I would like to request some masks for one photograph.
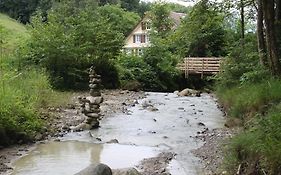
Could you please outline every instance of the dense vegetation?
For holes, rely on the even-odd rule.
[[[58,93],[53,92],[49,83],[47,74],[42,70],[30,67],[24,70],[19,70],[19,60],[13,55],[13,51],[30,36],[24,26],[13,20],[6,15],[0,14],[1,49],[0,60],[0,135],[0,145],[8,145],[17,142],[24,142],[32,139],[41,129],[43,125],[39,117],[41,108],[43,107],[50,106],[52,102],[57,101],[57,97]]]
[[[281,111],[280,106],[281,98],[280,87],[281,89],[280,74],[280,63],[281,56],[280,52],[281,44],[281,35],[280,24],[281,20],[280,13],[280,2],[258,0],[254,2],[240,0],[237,5],[240,16],[239,35],[236,35],[236,42],[228,49],[229,54],[224,64],[223,71],[217,78],[217,93],[220,100],[229,115],[226,125],[230,127],[237,126],[242,126],[242,132],[236,136],[231,140],[231,144],[227,146],[226,167],[229,174],[234,174],[238,172],[240,174],[280,174],[281,170],[281,136],[280,132],[281,120]],[[245,17],[253,14],[257,14],[257,28],[253,30],[256,33],[248,32],[247,23],[253,22],[253,20]],[[244,11],[244,8],[249,9],[253,8],[257,12],[248,11]],[[225,4],[232,1],[224,1]]]

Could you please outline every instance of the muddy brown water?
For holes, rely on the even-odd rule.
[[[36,175],[53,174],[51,175],[75,174],[92,163],[96,163],[101,162],[107,164],[114,169],[118,168],[135,167],[145,158],[155,157],[159,153],[165,151],[175,152],[177,154],[176,158],[172,160],[168,168],[172,175],[195,175],[202,174],[202,168],[198,159],[189,151],[201,147],[204,142],[194,139],[197,133],[207,128],[209,129],[222,128],[224,123],[223,113],[218,109],[214,98],[208,94],[204,94],[200,97],[177,97],[177,95],[170,93],[147,93],[147,98],[140,100],[136,106],[129,108],[129,114],[120,114],[106,118],[101,121],[101,126],[98,130],[87,131],[76,133],[70,133],[63,138],[61,142],[51,142],[40,145],[26,156],[22,157],[13,164],[15,169],[12,175]],[[120,144],[103,144],[113,139],[117,139]]]

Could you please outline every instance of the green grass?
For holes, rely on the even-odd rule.
[[[0,13],[0,32],[1,36],[0,70],[0,138],[0,145],[9,145],[21,141],[31,141],[37,133],[40,132],[45,123],[40,118],[40,114],[49,107],[58,107],[67,105],[70,100],[72,94],[67,92],[64,93],[53,91],[50,85],[48,75],[42,70],[31,65],[23,68],[21,67],[19,58],[14,54],[17,47],[29,37],[25,26],[10,18]]]
[[[26,28],[23,24],[21,24],[15,20],[11,18],[6,15],[0,13],[0,36],[1,44],[2,52],[6,53],[10,53],[17,47],[19,43],[23,41],[23,39],[28,38],[29,36],[29,35]]]
[[[281,80],[272,79],[270,80],[266,80],[262,82],[257,84],[253,84],[249,83],[242,86],[238,86],[230,89],[219,91],[218,94],[219,99],[226,108],[230,117],[234,117],[242,119],[246,119],[247,117],[251,117],[257,113],[257,112],[261,113],[266,111],[270,107],[276,103],[281,102]]]
[[[273,174],[271,175],[280,174],[281,170],[281,80],[277,79],[271,79],[267,80],[264,80],[258,83],[248,83],[228,89],[222,89],[217,92],[219,98],[221,102],[225,107],[228,113],[229,119],[241,119],[241,123],[244,130],[232,139],[227,151],[226,166],[230,174],[235,173],[239,165],[243,165],[243,170],[242,174]]]

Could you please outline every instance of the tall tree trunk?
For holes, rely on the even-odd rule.
[[[258,2],[258,7],[257,26],[257,33],[258,47],[260,62],[262,66],[267,66],[266,52],[265,43],[264,32],[263,15],[262,4],[262,0],[257,0]]]
[[[244,46],[245,32],[245,21],[244,6],[244,0],[241,0],[240,4],[241,8],[240,6],[241,9],[240,11],[241,23],[241,44],[243,48]]]
[[[276,24],[275,28],[277,35],[277,40],[279,51],[279,57],[281,60],[281,0],[276,0],[276,17],[275,26]]]
[[[281,0],[276,0],[276,20],[280,22],[281,22],[280,19],[281,21]]]
[[[275,27],[275,10],[274,6],[275,6],[274,0],[262,0],[263,5],[263,9],[265,20],[266,30],[265,28],[267,47],[269,63],[271,70],[274,75],[281,75],[280,60],[279,62],[278,53],[278,46],[276,36],[277,38]]]

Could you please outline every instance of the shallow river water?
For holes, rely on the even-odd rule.
[[[47,174],[58,175],[68,175],[77,173],[92,163],[97,163],[101,162],[107,164],[113,169],[131,167],[136,167],[140,161],[146,158],[154,157],[161,152],[166,151],[176,152],[177,156],[170,164],[169,169],[172,175],[197,175],[202,173],[200,164],[198,160],[190,151],[200,147],[204,143],[194,138],[198,132],[208,128],[209,130],[223,127],[224,119],[222,112],[217,107],[215,100],[209,94],[204,94],[200,97],[180,97],[171,93],[147,93],[147,98],[140,100],[136,106],[129,108],[131,114],[120,114],[110,117],[104,118],[101,122],[101,127],[96,130],[74,133],[70,133],[62,138],[62,142],[50,142],[45,144],[41,144],[35,149],[27,155],[16,161],[13,165],[15,169],[13,174],[18,175],[43,175]],[[113,139],[117,139],[119,144],[106,144],[104,143]],[[96,138],[103,140],[101,141],[97,140]]]

